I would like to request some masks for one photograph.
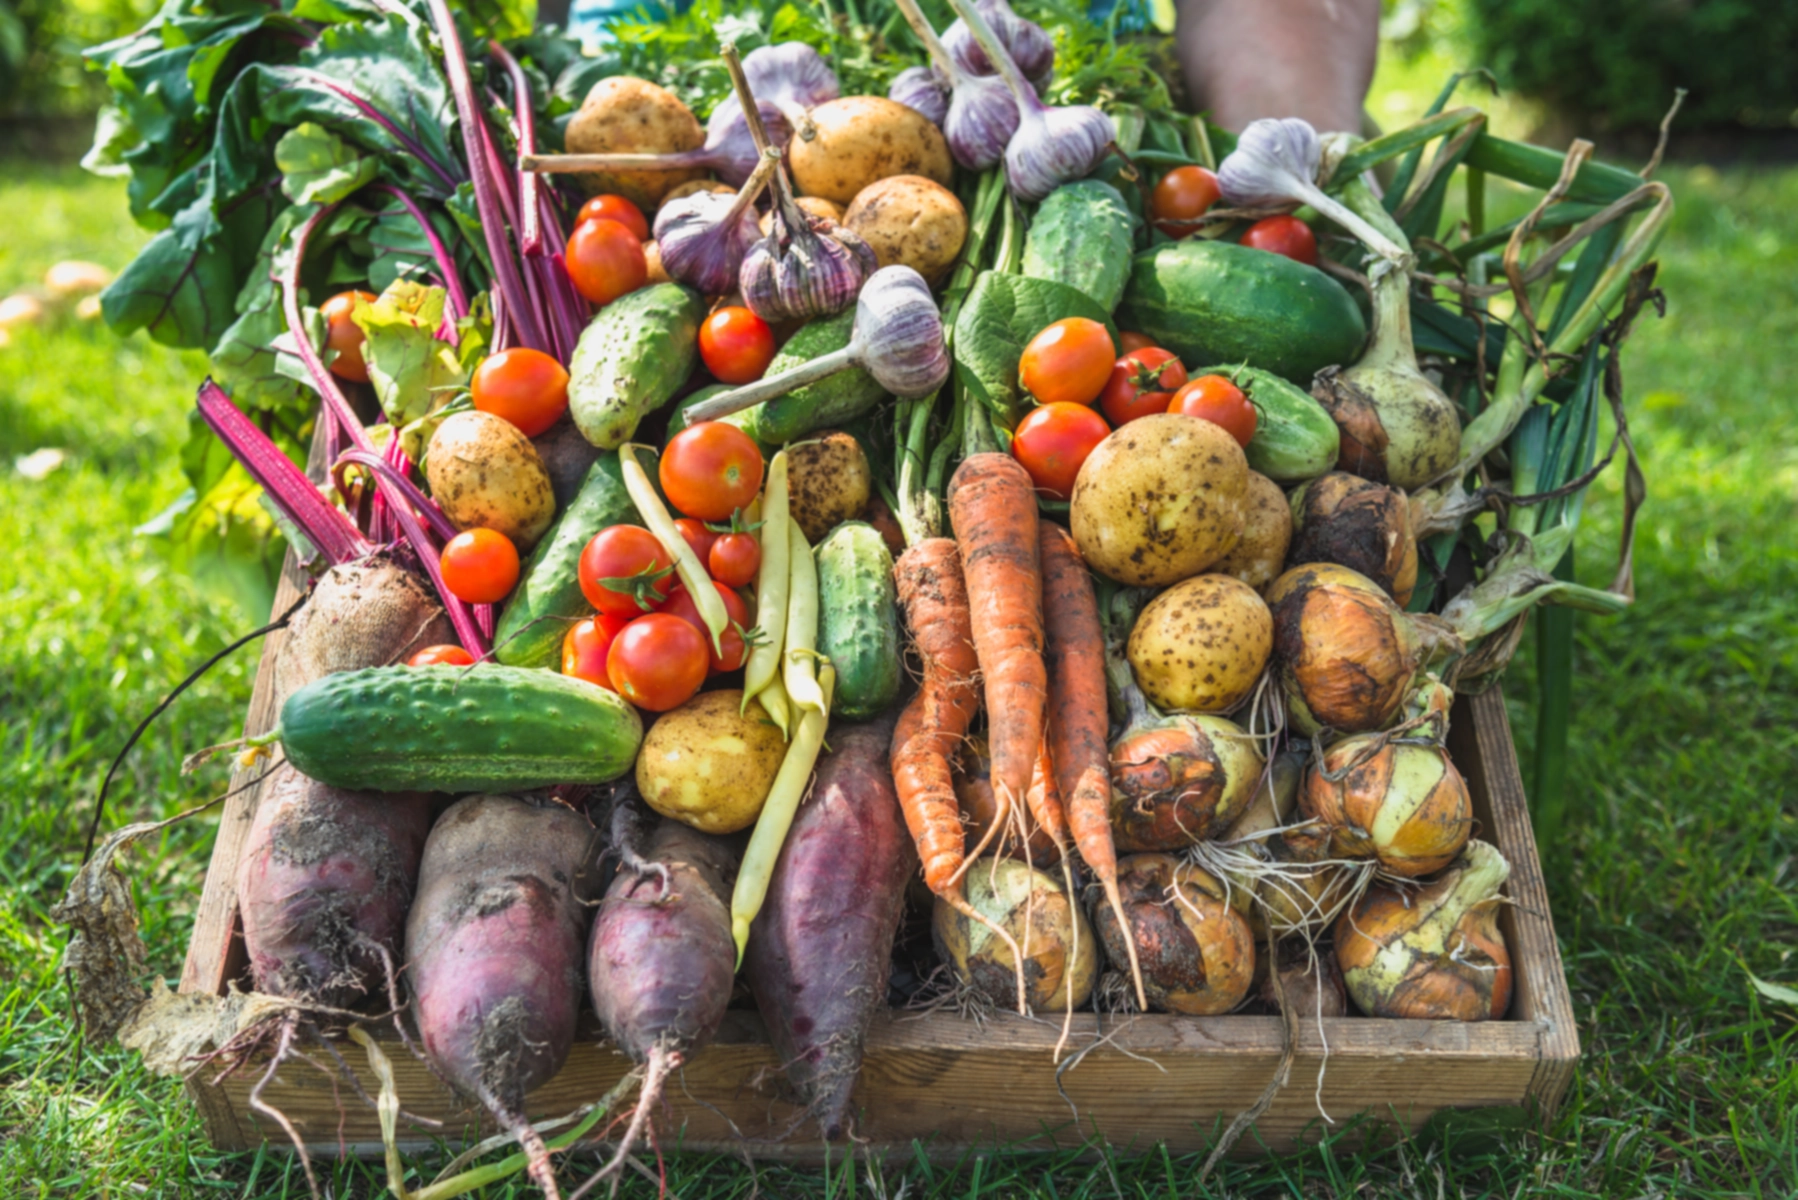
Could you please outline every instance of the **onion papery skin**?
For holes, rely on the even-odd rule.
[[[1353,569],[1385,589],[1401,608],[1409,603],[1418,575],[1418,552],[1410,518],[1410,504],[1404,492],[1345,472],[1330,472],[1301,486],[1290,498],[1295,532],[1288,556],[1293,563],[1332,563]]]
[[[1121,970],[1128,970],[1126,937],[1134,936],[1146,996],[1152,1009],[1190,1015],[1212,1015],[1230,1012],[1244,999],[1252,983],[1256,966],[1256,944],[1248,921],[1224,900],[1224,886],[1204,871],[1164,854],[1139,854],[1122,859],[1118,865],[1118,886],[1131,929],[1126,933],[1108,904],[1095,907],[1094,922],[1110,962]]]
[[[1333,564],[1309,563],[1293,567],[1270,585],[1267,596],[1274,623],[1274,654],[1293,726],[1308,737],[1327,727],[1348,734],[1385,728],[1400,711],[1406,692],[1425,657],[1426,641],[1420,620],[1405,613],[1378,584],[1350,568]]]
[[[1385,871],[1411,879],[1445,868],[1465,846],[1472,832],[1472,805],[1465,781],[1445,751],[1437,746],[1385,740],[1380,734],[1351,737],[1336,743],[1308,773],[1299,798],[1299,814],[1328,833],[1328,857],[1343,859],[1377,859]]]
[[[1212,836],[1230,824],[1253,800],[1264,763],[1251,738],[1236,723],[1216,716],[1174,715],[1129,730],[1113,744],[1110,757],[1113,833],[1117,849],[1124,853],[1176,850]]]
[[[1318,947],[1314,954],[1302,941],[1290,940],[1278,945],[1279,960],[1272,971],[1261,973],[1260,998],[1271,1010],[1279,1012],[1282,993],[1286,1005],[1302,1018],[1309,1019],[1342,1017],[1348,1015],[1348,996],[1340,968],[1330,947]],[[1281,979],[1277,991],[1273,977],[1275,970]]]
[[[1408,489],[1419,488],[1437,479],[1455,465],[1462,429],[1452,404],[1422,373],[1401,363],[1377,368],[1360,364],[1346,372],[1320,374],[1313,387],[1313,395],[1336,422],[1340,433],[1337,469],[1374,481]]]
[[[1061,1012],[1085,1005],[1098,978],[1100,959],[1096,938],[1078,904],[1071,902],[1059,879],[1016,860],[982,858],[969,866],[964,882],[966,898],[972,908],[1008,931],[1025,955],[1024,971],[1026,1004],[1034,1012]],[[938,952],[964,983],[1002,1009],[1012,1006],[1016,996],[1016,968],[1010,949],[987,927],[962,915],[939,898],[933,909],[933,935]]]
[[[1365,1015],[1387,1018],[1476,1021],[1501,1019],[1508,1010],[1513,984],[1511,957],[1498,923],[1501,887],[1510,869],[1495,849],[1475,840],[1460,859],[1437,878],[1416,889],[1377,883],[1336,923],[1335,952],[1351,999]]]

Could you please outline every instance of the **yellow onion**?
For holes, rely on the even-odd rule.
[[[1502,889],[1510,866],[1494,847],[1477,840],[1469,842],[1461,857],[1435,879],[1417,887],[1376,884],[1337,923],[1334,948],[1350,996],[1361,1012],[1378,1017],[1472,1021],[1501,1018],[1508,1009],[1512,987],[1511,959],[1497,921]]]
[[[1120,860],[1118,881],[1130,927],[1128,935],[1109,907],[1099,906],[1094,919],[1111,963],[1128,963],[1126,936],[1133,936],[1145,992],[1152,1008],[1190,1015],[1213,1015],[1233,1010],[1248,992],[1255,970],[1255,938],[1245,917],[1225,900],[1226,886],[1210,874],[1166,854],[1139,854]]]
[[[1308,773],[1299,796],[1299,812],[1311,824],[1308,830],[1287,835],[1290,844],[1302,847],[1308,837],[1326,843],[1324,857],[1340,859],[1377,859],[1386,872],[1407,877],[1423,876],[1447,866],[1465,846],[1472,830],[1472,807],[1466,783],[1445,750],[1437,746],[1388,740],[1377,734],[1352,737],[1336,743]]]
[[[1126,732],[1113,744],[1110,757],[1113,832],[1117,848],[1124,852],[1176,850],[1213,835],[1249,805],[1264,765],[1253,740],[1240,726],[1222,717],[1177,715],[1160,718]]]
[[[965,877],[965,897],[973,909],[1010,933],[1025,956],[1023,967],[1026,1003],[1033,1012],[1062,1012],[1082,1006],[1090,997],[1098,974],[1099,958],[1093,933],[1078,905],[1071,902],[1060,881],[1017,860],[985,858],[972,863]],[[934,905],[933,932],[937,949],[960,981],[1001,1008],[1010,1008],[1016,996],[1018,966],[1010,948],[986,926],[956,911],[939,897]]]
[[[965,826],[965,849],[969,854],[984,841],[998,813],[998,807],[990,775],[990,763],[984,738],[975,738],[962,749],[953,784]],[[1047,831],[1038,825],[1029,807],[1013,805],[1008,810],[1009,827],[988,846],[987,852],[1043,863],[1055,862],[1055,845]],[[1040,787],[1039,777],[1033,776],[1030,787]]]
[[[1296,939],[1280,943],[1277,949],[1278,961],[1275,967],[1280,981],[1276,987],[1272,971],[1260,973],[1260,998],[1271,1010],[1280,1011],[1282,996],[1286,1006],[1303,1018],[1340,1017],[1348,1014],[1348,1000],[1344,979],[1334,956],[1327,947],[1315,949]]]
[[[1353,569],[1385,589],[1402,608],[1409,603],[1418,573],[1418,551],[1410,520],[1410,505],[1403,491],[1338,471],[1323,475],[1294,490],[1290,503],[1294,534],[1289,554],[1294,563],[1333,563]]]

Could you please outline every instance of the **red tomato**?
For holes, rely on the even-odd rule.
[[[764,463],[756,442],[736,426],[712,420],[687,427],[670,439],[659,462],[660,484],[670,503],[683,514],[706,521],[725,521],[752,502],[762,486]]]
[[[699,630],[707,645],[710,671],[717,672],[734,670],[742,665],[747,652],[744,634],[750,627],[749,607],[735,591],[721,583],[714,581],[713,585],[720,595],[731,624],[720,636],[723,654],[712,651],[710,634],[691,596],[683,586],[677,586],[659,611],[679,617]]]
[[[447,665],[460,667],[473,665],[475,661],[472,655],[460,645],[442,644],[424,647],[408,659],[406,665],[410,667],[423,667],[439,665]]]
[[[650,239],[650,227],[643,213],[636,204],[624,197],[613,194],[601,194],[589,199],[578,211],[575,224],[579,225],[589,220],[611,220],[625,226],[640,242]]]
[[[633,620],[612,641],[606,657],[606,675],[618,693],[637,706],[655,712],[665,712],[680,706],[698,692],[708,674],[709,656],[706,638],[684,619],[667,613],[651,613]]]
[[[1029,413],[1017,426],[1012,443],[1012,453],[1029,473],[1038,491],[1053,499],[1066,500],[1070,498],[1079,469],[1093,450],[1111,432],[1104,419],[1086,405],[1062,402],[1045,405]]]
[[[1221,194],[1215,173],[1201,166],[1182,166],[1169,171],[1158,181],[1151,198],[1151,211],[1158,227],[1170,236],[1179,237],[1192,232],[1196,228],[1195,221],[1217,202]]]
[[[583,549],[578,566],[579,583],[587,600],[599,613],[628,619],[658,608],[675,584],[672,557],[650,530],[635,525],[613,525],[598,532]]]
[[[1225,376],[1210,374],[1193,379],[1176,393],[1167,411],[1210,421],[1225,429],[1245,449],[1253,437],[1258,421],[1257,411],[1240,388]]]
[[[698,335],[699,353],[708,371],[724,384],[738,385],[752,382],[762,377],[776,353],[775,337],[768,323],[747,307],[727,306],[716,310],[702,323]]]
[[[593,304],[603,306],[643,286],[647,282],[648,270],[642,243],[626,225],[610,218],[582,221],[570,236],[565,249],[566,269],[577,291]]]
[[[1075,317],[1055,322],[1036,335],[1022,353],[1019,368],[1020,383],[1041,403],[1047,405],[1059,403],[1091,404],[1097,399],[1109,378],[1118,353],[1105,326],[1091,319]]]
[[[719,582],[732,587],[746,587],[756,579],[761,559],[760,543],[753,534],[745,532],[732,532],[718,536],[711,547],[707,562],[709,573]]]
[[[1289,215],[1278,215],[1257,221],[1240,237],[1242,245],[1279,254],[1308,265],[1317,266],[1318,256],[1316,237],[1310,226],[1297,218]]]
[[[475,528],[458,534],[445,544],[440,557],[439,568],[445,588],[453,595],[466,603],[497,603],[508,595],[517,581],[520,570],[519,556],[512,542],[502,534],[487,528]]]
[[[706,564],[713,546],[720,536],[710,530],[702,520],[684,517],[674,521],[677,527],[701,564]]]
[[[1117,360],[1110,379],[1101,395],[1100,406],[1114,428],[1144,416],[1167,411],[1173,392],[1188,381],[1184,365],[1170,352],[1159,347],[1128,352]]]
[[[363,352],[366,339],[362,329],[351,319],[357,298],[372,304],[378,299],[373,293],[351,290],[334,295],[320,306],[320,312],[327,324],[326,346],[337,353],[329,365],[330,372],[347,381],[366,383],[369,377]]]
[[[1118,340],[1119,354],[1124,355],[1139,350],[1158,348],[1157,344],[1154,339],[1145,334],[1132,331],[1120,331]]]
[[[508,421],[527,437],[534,437],[546,431],[558,421],[568,407],[568,373],[554,357],[536,349],[517,347],[488,356],[474,371],[471,386],[474,407]]]
[[[597,615],[571,625],[564,637],[561,656],[561,673],[616,692],[607,673],[607,656],[613,640],[630,623],[626,618]]]

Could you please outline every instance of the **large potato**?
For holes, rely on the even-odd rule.
[[[1266,476],[1250,470],[1244,533],[1235,548],[1212,565],[1212,571],[1235,577],[1260,592],[1284,571],[1287,552],[1293,536],[1293,519],[1290,505],[1280,486]]]
[[[965,209],[953,192],[933,180],[914,175],[901,175],[879,180],[860,191],[844,215],[842,223],[865,240],[874,251],[879,266],[902,265],[912,267],[927,280],[934,282],[953,265],[966,239],[968,224]]]
[[[865,453],[853,435],[840,431],[823,431],[787,450],[790,512],[809,542],[815,545],[838,524],[860,516],[870,501],[873,474]]]
[[[535,446],[513,424],[489,413],[470,411],[452,414],[441,423],[430,441],[424,465],[432,496],[457,529],[488,528],[506,535],[522,553],[533,546],[555,518],[555,503],[550,475]]]
[[[1242,448],[1216,424],[1179,414],[1163,413],[1144,417],[1120,427],[1097,446],[1078,472],[1071,504],[1070,527],[1085,563],[1110,578],[1132,586],[1165,586],[1199,574],[1234,549],[1242,535],[1246,520],[1249,469]]]
[[[826,219],[841,224],[844,218],[844,212],[842,206],[821,197],[809,196],[796,197],[796,204],[804,212],[811,216]],[[763,236],[770,235],[773,227],[773,208],[759,218],[759,229]]]
[[[645,737],[636,764],[636,784],[646,803],[657,812],[710,834],[727,834],[747,828],[756,821],[785,755],[786,744],[779,730],[755,701],[740,715],[741,689],[704,692],[658,719]]]
[[[1127,655],[1139,687],[1161,709],[1215,714],[1231,711],[1249,697],[1265,667],[1272,648],[1272,618],[1267,604],[1251,586],[1228,575],[1206,573],[1163,591],[1144,608],[1128,638]]]
[[[834,99],[809,111],[816,134],[810,141],[796,136],[789,148],[790,164],[795,181],[803,192],[847,206],[869,184],[894,175],[919,175],[946,186],[952,179],[952,161],[942,132],[916,110],[883,97],[857,96]]]
[[[670,153],[698,149],[703,145],[706,133],[696,118],[673,93],[643,79],[617,75],[597,82],[567,126],[564,141],[568,153]],[[643,169],[582,172],[578,178],[590,195],[606,191],[622,195],[646,211],[653,212],[670,188],[705,176],[703,168],[680,169]]]

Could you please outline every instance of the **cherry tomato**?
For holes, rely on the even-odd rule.
[[[561,656],[561,674],[577,678],[615,692],[607,672],[607,655],[614,639],[630,623],[627,618],[597,615],[573,624],[565,633]]]
[[[650,227],[640,208],[627,198],[613,194],[601,194],[589,199],[577,213],[576,225],[591,220],[612,220],[626,227],[640,241],[650,240]]]
[[[1151,210],[1158,227],[1170,236],[1179,237],[1192,232],[1196,227],[1194,222],[1217,202],[1221,194],[1215,173],[1201,166],[1182,166],[1169,171],[1158,181],[1151,198]]]
[[[670,439],[659,462],[660,484],[670,503],[683,514],[706,521],[725,521],[752,502],[762,486],[764,463],[754,440],[736,426],[716,421],[691,425]]]
[[[514,544],[502,534],[487,528],[474,528],[458,534],[446,543],[440,557],[439,568],[445,588],[464,603],[496,603],[504,599],[516,584],[520,571],[520,560]]]
[[[712,546],[707,560],[708,569],[715,580],[732,587],[748,586],[757,576],[761,559],[760,543],[752,533],[732,532],[718,536]]]
[[[1138,350],[1158,348],[1157,344],[1154,339],[1145,334],[1131,331],[1120,331],[1118,342],[1119,351],[1120,355],[1128,354]]]
[[[599,614],[629,618],[657,609],[677,582],[673,572],[673,559],[653,533],[637,525],[616,525],[600,530],[583,549],[578,566],[579,583],[587,600]]]
[[[582,221],[570,236],[565,249],[566,269],[577,291],[593,304],[603,306],[643,286],[647,282],[648,268],[642,243],[626,225],[610,218]]]
[[[471,384],[473,407],[508,421],[527,437],[534,437],[546,431],[556,423],[568,408],[568,373],[555,358],[541,351],[523,347],[516,347],[488,356],[474,371]]]
[[[1144,416],[1167,411],[1173,393],[1188,381],[1184,365],[1170,352],[1159,347],[1128,352],[1118,359],[1100,399],[1101,409],[1114,428]]]
[[[747,604],[733,589],[715,581],[711,584],[717,589],[731,623],[720,637],[723,654],[712,651],[710,635],[694,601],[684,586],[677,586],[658,611],[680,617],[699,630],[706,643],[709,659],[709,668],[713,673],[734,670],[741,666],[747,653],[744,632],[750,628],[750,616]]]
[[[723,383],[737,385],[752,382],[762,377],[776,353],[775,337],[767,322],[748,308],[727,305],[716,310],[701,325],[698,335],[699,352],[708,371]]]
[[[1106,326],[1090,319],[1075,317],[1055,322],[1036,335],[1022,353],[1019,369],[1020,382],[1041,403],[1047,405],[1059,403],[1092,404],[1105,386],[1118,355]]]
[[[1166,411],[1210,421],[1225,429],[1240,445],[1246,448],[1253,436],[1258,422],[1258,412],[1240,388],[1225,376],[1210,374],[1192,380],[1177,391]]]
[[[408,659],[406,665],[410,667],[422,667],[444,665],[463,667],[473,665],[475,661],[472,655],[460,645],[440,644],[425,647],[417,652]]]
[[[1029,473],[1038,491],[1053,499],[1066,500],[1070,498],[1079,469],[1093,450],[1111,432],[1104,419],[1089,407],[1079,404],[1061,402],[1045,405],[1029,413],[1017,426],[1012,443],[1012,453]]]
[[[701,564],[707,564],[711,549],[720,536],[708,528],[702,520],[684,517],[674,521],[677,527]]]
[[[368,383],[369,377],[364,356],[365,334],[352,318],[357,298],[371,304],[378,299],[373,293],[351,290],[334,295],[319,308],[327,324],[326,346],[337,353],[329,365],[330,372],[342,379],[360,383]]]
[[[1262,219],[1251,225],[1241,238],[1242,245],[1283,255],[1299,262],[1314,266],[1318,263],[1317,239],[1310,226],[1297,218],[1289,215],[1279,215]]]
[[[697,693],[707,677],[709,662],[707,639],[683,618],[665,613],[651,613],[633,620],[611,641],[606,660],[606,674],[617,692],[636,706],[655,712],[665,712],[680,706]]]

